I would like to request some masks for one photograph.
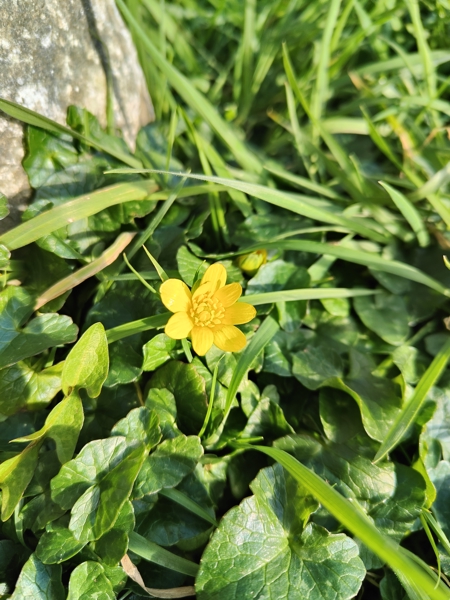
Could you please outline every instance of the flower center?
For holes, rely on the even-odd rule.
[[[192,307],[189,312],[189,314],[193,321],[195,326],[206,327],[213,327],[221,324],[225,311],[223,306],[220,301],[213,297],[212,292],[207,292],[196,297],[192,301]]]

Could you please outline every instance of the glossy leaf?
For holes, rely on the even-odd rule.
[[[100,394],[102,386],[107,376],[109,367],[108,344],[103,325],[100,322],[91,326],[82,336],[71,350],[65,361],[62,376],[62,385],[63,391],[67,394],[73,389],[85,388],[90,397],[96,397]]]

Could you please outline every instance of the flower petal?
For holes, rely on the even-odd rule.
[[[247,303],[239,302],[227,308],[226,308],[224,317],[222,319],[222,323],[225,325],[234,325],[247,323],[253,319],[256,314],[256,310],[253,306]]]
[[[194,325],[187,313],[183,312],[178,312],[171,316],[165,327],[165,334],[174,339],[182,339],[187,337],[191,331]]]
[[[239,299],[242,294],[242,286],[238,283],[233,283],[223,286],[217,291],[215,292],[214,297],[220,301],[224,307],[228,307],[235,303]]]
[[[187,312],[191,305],[191,292],[185,283],[178,279],[167,279],[160,287],[161,299],[163,303],[170,311],[175,313],[180,312]]]
[[[201,283],[202,285],[208,282],[210,291],[214,292],[225,285],[227,277],[227,273],[225,268],[222,264],[218,263],[214,263],[208,268],[202,278]]]
[[[214,340],[214,335],[212,331],[207,327],[196,327],[196,326],[192,329],[191,336],[192,342],[194,350],[199,356],[203,356],[210,349],[213,344]]]
[[[243,349],[247,342],[245,335],[238,328],[231,325],[225,325],[224,327],[214,333],[214,344],[220,349],[227,352],[237,352]]]

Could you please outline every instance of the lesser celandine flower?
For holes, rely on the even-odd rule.
[[[194,287],[192,292],[185,283],[177,279],[169,279],[162,284],[160,288],[161,300],[168,309],[175,314],[170,318],[165,328],[165,333],[173,339],[183,339],[190,336],[192,340],[193,348],[198,355],[204,355],[214,343],[222,351],[233,352],[240,351],[246,344],[246,337],[235,325],[247,323],[255,317],[256,311],[254,307],[247,303],[237,302],[243,292],[240,283],[232,283],[225,286],[227,275],[225,267],[219,263],[215,263],[207,269],[198,287]]]

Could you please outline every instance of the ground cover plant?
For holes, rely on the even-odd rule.
[[[157,120],[140,131],[134,153],[126,146],[110,117],[106,131],[83,107],[69,108],[66,128],[11,102],[0,100],[0,110],[28,124],[24,165],[35,192],[22,224],[0,237],[2,288],[0,295],[0,486],[1,490],[0,579],[2,597],[60,600],[195,596],[202,600],[292,599],[441,600],[450,598],[450,378],[448,370],[450,273],[444,258],[450,246],[449,144],[449,7],[445,1],[381,0],[320,1],[116,0],[133,35],[155,105]]]

